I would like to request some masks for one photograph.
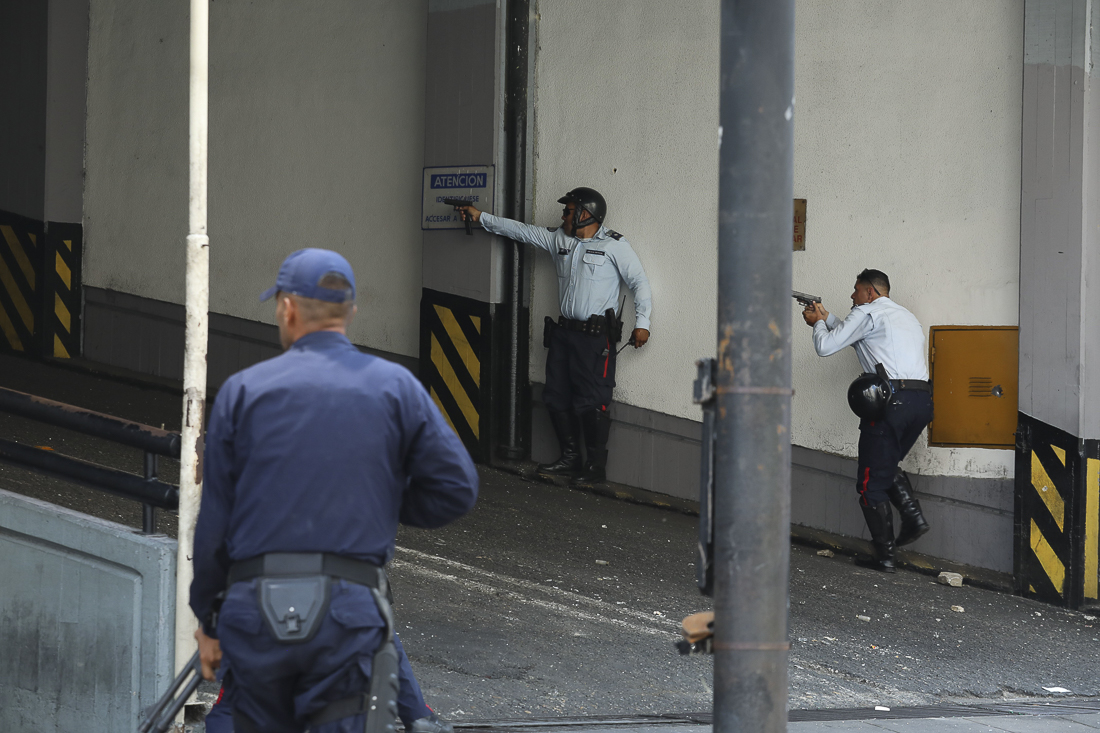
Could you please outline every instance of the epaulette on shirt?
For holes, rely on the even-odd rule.
[[[622,239],[623,235],[613,230],[605,229],[607,235],[612,238],[618,241]]]

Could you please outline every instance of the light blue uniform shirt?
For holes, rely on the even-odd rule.
[[[881,297],[869,303],[854,307],[842,322],[831,312],[825,322],[819,321],[813,326],[813,342],[819,356],[830,356],[850,345],[854,348],[864,372],[875,373],[875,364],[882,363],[890,379],[928,380],[929,376],[925,354],[925,337],[920,324],[913,314],[887,297]]]
[[[626,239],[615,239],[603,225],[591,239],[581,240],[568,235],[560,228],[549,229],[483,213],[479,221],[487,231],[546,250],[553,258],[557,274],[562,315],[573,320],[586,321],[592,315],[603,315],[608,308],[618,312],[620,281],[625,282],[633,294],[636,312],[635,327],[650,330],[651,300],[651,287],[639,259]]]

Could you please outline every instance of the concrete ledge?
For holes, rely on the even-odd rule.
[[[176,542],[163,536],[143,536],[132,529],[8,492],[0,491],[0,600],[0,730],[68,733],[79,730],[116,731],[137,729],[141,709],[153,704],[173,678],[175,578]]]

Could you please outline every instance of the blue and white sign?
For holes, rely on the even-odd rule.
[[[460,213],[443,203],[443,199],[463,199],[482,211],[493,212],[494,166],[464,166],[460,167],[425,167],[423,175],[422,229],[465,229]]]

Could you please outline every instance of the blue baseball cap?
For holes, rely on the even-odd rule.
[[[292,253],[283,262],[278,273],[275,285],[260,295],[260,302],[266,301],[280,291],[308,298],[339,303],[355,300],[355,279],[351,266],[344,257],[334,251],[317,248],[307,248]],[[334,289],[320,286],[321,279],[330,274],[340,275],[350,283],[350,289]]]

